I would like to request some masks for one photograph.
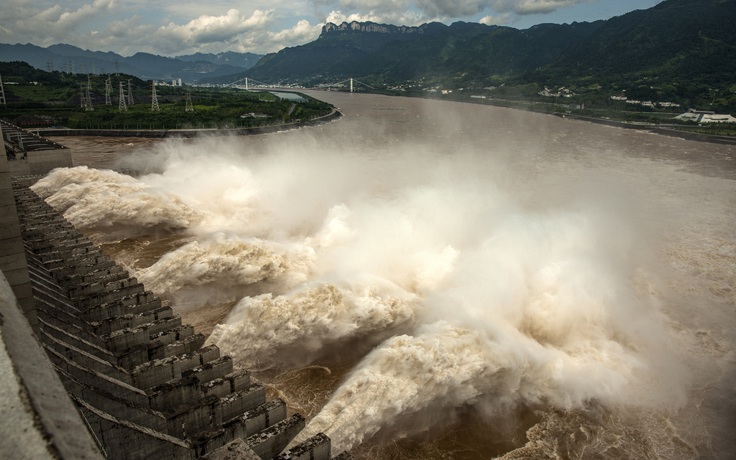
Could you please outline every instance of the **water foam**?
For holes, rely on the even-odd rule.
[[[183,289],[194,290],[207,286],[220,287],[230,289],[247,286],[266,280],[278,283],[286,287],[302,283],[308,279],[314,255],[309,247],[279,244],[255,238],[243,238],[235,235],[218,232],[200,238],[166,254],[151,266],[137,271],[136,275],[141,282],[156,292],[164,294],[174,294]]]
[[[120,227],[138,227],[144,229],[159,226],[170,228],[187,228],[201,219],[201,215],[185,204],[179,196],[163,190],[154,188],[132,177],[111,171],[90,169],[83,167],[57,169],[31,187],[36,193],[45,198],[50,205],[63,213],[64,217],[78,228],[84,229]]]
[[[410,146],[395,146],[401,155],[367,155],[341,148],[276,143],[266,156],[243,154],[237,140],[207,140],[191,143],[166,143],[161,149],[177,148],[161,161],[161,172],[135,180],[107,173],[88,178],[90,190],[102,189],[98,199],[79,202],[79,221],[99,225],[106,220],[147,219],[148,208],[130,216],[118,200],[144,198],[164,222],[186,226],[197,238],[139,274],[161,292],[281,280],[280,290],[243,298],[209,339],[244,367],[271,358],[281,349],[322,352],[345,338],[377,335],[403,325],[402,334],[391,338],[367,355],[308,426],[303,436],[325,430],[336,449],[349,449],[406,414],[471,404],[493,408],[540,403],[562,410],[578,410],[593,401],[612,406],[663,407],[681,404],[686,382],[656,297],[661,259],[656,239],[637,223],[636,203],[602,185],[552,196],[536,195],[533,207],[524,207],[513,193],[504,193],[486,176],[474,174],[485,157],[458,153],[449,158]],[[73,182],[66,198],[65,184],[49,199],[68,210],[83,197]],[[75,171],[53,173],[63,185]]]
[[[368,334],[404,324],[413,319],[417,306],[413,295],[386,283],[344,284],[340,286],[321,282],[307,284],[289,293],[277,296],[266,294],[242,299],[228,317],[226,324],[216,326],[208,341],[227,351],[240,366],[254,367],[286,346],[298,344],[301,352],[307,354],[320,350],[326,344],[361,334]]]

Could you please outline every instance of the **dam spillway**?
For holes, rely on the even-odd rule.
[[[330,439],[322,433],[285,450],[306,423],[300,414],[287,415],[286,403],[279,399],[267,401],[264,386],[251,380],[248,371],[235,369],[231,357],[221,355],[217,346],[204,346],[205,337],[184,323],[172,309],[105,254],[29,188],[40,176],[21,175],[27,170],[9,165],[33,158],[33,151],[20,158],[1,158],[3,219],[0,266],[14,292],[3,289],[2,315],[8,325],[16,307],[30,326],[17,338],[19,327],[11,333],[4,328],[2,338],[20,343],[5,344],[13,361],[19,359],[19,349],[40,346],[47,356],[28,360],[48,360],[55,375],[46,382],[35,381],[23,370],[38,363],[12,363],[19,382],[25,387],[31,413],[42,438],[48,439],[47,458],[126,458],[217,459],[236,454],[237,458],[284,459],[331,459]],[[33,400],[42,393],[53,393],[53,399],[62,400],[68,396],[79,415],[74,423],[43,421],[58,415],[56,406],[45,409]],[[54,393],[54,381],[58,378],[66,395]],[[9,442],[1,447],[24,450],[30,447]],[[344,453],[335,458],[350,458]]]

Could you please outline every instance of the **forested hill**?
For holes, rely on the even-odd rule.
[[[392,84],[405,80],[432,81],[463,87],[481,86],[528,81],[558,83],[565,79],[584,79],[599,83],[647,78],[725,87],[736,84],[736,0],[667,0],[650,9],[636,11],[604,21],[558,25],[542,24],[524,30],[473,23],[457,23],[450,25],[431,23],[416,27],[403,27],[370,23],[327,24],[318,39],[306,45],[286,49],[266,56],[244,74],[261,81],[310,84],[333,81],[353,77],[379,83]]]

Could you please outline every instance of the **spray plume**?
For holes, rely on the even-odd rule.
[[[160,144],[142,169],[150,173],[136,180],[106,172],[86,172],[85,186],[104,188],[104,196],[155,199],[161,222],[184,227],[197,239],[139,273],[146,283],[168,292],[208,285],[271,283],[271,291],[242,299],[224,324],[217,326],[209,340],[242,364],[255,363],[282,347],[323,351],[344,338],[370,336],[402,325],[405,333],[388,339],[365,357],[298,439],[323,430],[330,436],[336,449],[349,449],[402,415],[475,403],[493,408],[542,402],[564,410],[584,407],[589,401],[649,407],[681,404],[687,379],[675,356],[665,318],[659,311],[656,295],[661,262],[655,239],[637,223],[636,205],[617,184],[591,184],[549,195],[537,194],[531,207],[520,183],[533,188],[533,174],[507,169],[493,152],[436,152],[426,145],[394,145],[392,151],[381,154],[339,144],[318,144],[303,132],[266,140],[204,139],[193,142],[174,141]],[[51,202],[80,216],[98,215],[110,202],[63,198],[76,183],[60,170],[42,187]],[[519,174],[512,180],[493,180],[502,173]],[[100,218],[79,218],[78,222],[101,222]]]

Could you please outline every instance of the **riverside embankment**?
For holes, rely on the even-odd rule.
[[[46,137],[69,136],[127,137],[156,138],[182,137],[189,138],[200,136],[204,134],[250,135],[271,133],[318,125],[339,119],[342,115],[338,110],[333,110],[330,114],[310,120],[291,123],[254,127],[242,128],[182,129],[86,129],[52,128],[35,130],[39,135]]]
[[[627,129],[644,130],[657,134],[689,140],[732,145],[736,145],[736,137],[728,136],[722,136],[690,132],[675,128],[674,125],[660,125],[637,123],[633,123],[571,114],[556,112],[552,114],[558,117],[579,120],[599,124]]]

